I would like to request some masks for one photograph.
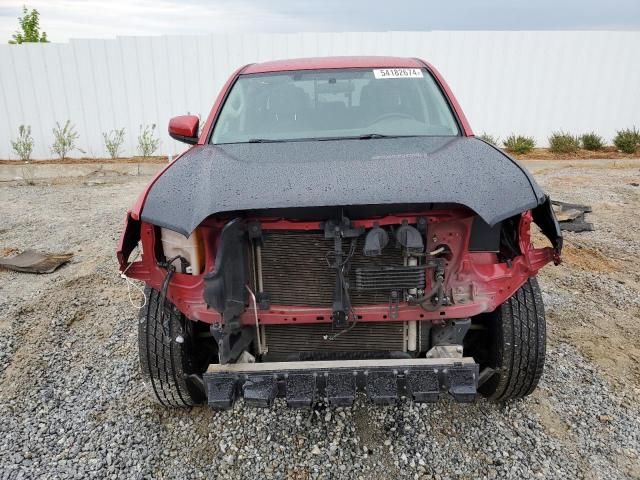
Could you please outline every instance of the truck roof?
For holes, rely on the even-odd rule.
[[[250,74],[275,72],[297,70],[309,70],[343,68],[422,68],[425,66],[419,59],[387,56],[335,56],[331,57],[321,57],[301,58],[271,61],[260,63],[251,64],[247,66],[242,70],[241,74]]]

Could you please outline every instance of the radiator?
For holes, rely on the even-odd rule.
[[[265,327],[265,341],[270,354],[302,353],[309,352],[341,352],[406,351],[404,333],[406,326],[404,322],[376,322],[374,323],[359,323],[332,339],[332,336],[339,332],[333,329],[331,324],[289,325],[271,325]]]
[[[262,267],[263,289],[268,295],[272,305],[327,307],[332,305],[335,285],[336,271],[328,266],[327,256],[333,249],[334,239],[325,239],[322,232],[288,231],[267,231],[264,235],[264,241],[262,249]],[[384,249],[382,255],[374,257],[365,257],[362,252],[364,239],[360,237],[357,242],[356,251],[352,258],[348,277],[350,286],[349,294],[353,306],[377,304],[389,304],[391,290],[379,289],[362,290],[356,287],[363,285],[362,278],[356,278],[356,273],[380,271],[391,268],[403,268],[403,258],[401,250],[390,244]],[[424,275],[417,272],[406,272],[412,275],[411,280],[424,282]],[[345,239],[343,243],[345,252],[349,251],[350,240]]]

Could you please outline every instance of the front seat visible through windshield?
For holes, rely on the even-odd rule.
[[[234,85],[222,109],[211,139],[211,143],[244,143],[254,141],[284,141],[353,138],[364,136],[449,136],[460,135],[456,121],[443,94],[427,70],[417,70],[423,75],[406,78],[377,78],[372,69],[336,69],[321,71],[300,71],[240,76]]]

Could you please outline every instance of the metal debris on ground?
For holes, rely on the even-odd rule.
[[[557,201],[551,201],[558,221],[560,225],[561,230],[576,232],[590,231],[594,230],[593,224],[586,221],[585,217],[586,213],[591,213],[593,209],[589,206]]]
[[[20,272],[33,273],[51,273],[61,266],[69,261],[73,257],[73,253],[55,254],[43,254],[32,250],[28,250],[9,258],[0,258],[0,267]]]

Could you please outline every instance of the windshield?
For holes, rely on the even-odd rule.
[[[429,72],[424,69],[408,69],[350,69],[317,71],[311,70],[241,76],[235,83],[219,115],[211,139],[214,144],[315,139],[371,138],[387,136],[457,136],[459,132],[455,119],[442,93]]]

